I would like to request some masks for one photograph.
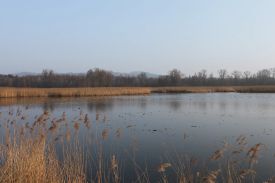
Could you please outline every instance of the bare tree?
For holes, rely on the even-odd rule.
[[[47,78],[49,78],[53,76],[54,75],[54,71],[52,70],[44,69],[42,72],[42,77]]]
[[[102,86],[110,86],[112,81],[113,76],[111,72],[103,70],[101,69],[97,68],[93,70],[90,69],[87,73],[86,76],[87,81],[89,86],[97,86],[95,87]]]
[[[198,79],[199,78],[204,80],[207,79],[207,70],[203,69],[199,72],[198,73],[197,77],[198,75]]]
[[[215,78],[213,73],[210,73],[208,77],[208,78],[212,79]]]
[[[144,86],[145,85],[147,80],[148,80],[147,76],[145,72],[140,73],[137,77],[137,79],[139,83],[139,85]]]
[[[247,81],[251,76],[252,75],[250,71],[245,71],[243,74],[244,77]]]
[[[171,83],[171,84],[175,84],[175,85],[179,84],[180,81],[182,76],[181,73],[181,71],[176,69],[174,69],[169,72],[169,76]]]
[[[86,81],[88,86],[93,86],[94,85],[93,78],[94,80],[93,76],[94,78],[94,73],[92,69],[89,69],[86,74]]]
[[[43,70],[41,76],[42,74],[42,80],[43,84],[41,85],[44,85],[46,87],[55,87],[55,75],[53,70],[49,70],[45,69]]]
[[[273,77],[275,80],[275,68],[271,68],[272,79]]]
[[[220,79],[223,80],[226,78],[227,74],[227,70],[225,69],[220,69],[219,71],[218,69],[218,74]]]
[[[257,76],[258,79],[262,80],[266,80],[270,78],[271,76],[271,71],[268,69],[265,69],[258,71]]]
[[[240,79],[242,77],[242,73],[239,71],[236,70],[231,73],[232,77],[236,80]]]

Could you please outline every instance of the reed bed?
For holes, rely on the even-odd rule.
[[[151,92],[154,93],[205,93],[222,92],[236,92],[235,88],[233,87],[154,87],[156,88],[151,88]]]
[[[108,96],[131,95],[148,95],[152,93],[203,93],[226,92],[251,93],[275,93],[275,86],[214,86],[212,87],[106,87],[84,88],[16,88],[0,87],[0,98],[13,98],[36,97],[83,97],[104,96]]]
[[[15,182],[62,182],[62,178],[61,173],[62,168],[59,165],[54,153],[50,152],[46,155],[46,151],[45,138],[17,138],[10,142],[6,144],[5,143],[5,147],[2,146],[1,158],[4,162],[0,169],[0,182],[6,182],[8,183]]]
[[[275,93],[275,86],[273,85],[269,85],[271,86],[248,86],[242,87],[238,86],[234,87],[235,90],[240,93]]]
[[[143,95],[150,94],[150,90],[149,88],[137,87],[138,88],[132,87],[109,87],[87,88],[7,88],[4,87],[0,88],[0,98],[6,98],[27,97],[78,97],[99,96],[107,96],[128,95]]]
[[[275,93],[275,86],[271,85],[267,86],[268,85],[264,85],[262,86],[222,86],[202,87],[159,87],[151,88],[151,93],[207,93],[224,92],[228,92],[247,93]]]

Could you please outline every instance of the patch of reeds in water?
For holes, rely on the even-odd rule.
[[[251,93],[275,93],[275,86],[271,85],[267,86],[263,85],[264,86],[224,86],[202,87],[187,87],[189,86],[183,87],[99,87],[89,88],[91,87],[83,88],[28,88],[0,87],[0,98],[14,98],[35,97],[80,97],[103,96],[108,96],[131,95],[147,95],[153,93],[202,93],[225,92]]]

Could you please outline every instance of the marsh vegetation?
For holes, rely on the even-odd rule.
[[[50,97],[54,98],[61,97],[74,97],[109,96],[132,95],[147,95],[155,93],[209,93],[226,92],[249,93],[275,93],[275,86],[219,86],[213,87],[106,87],[84,88],[14,88],[0,87],[0,98],[15,98],[46,97]]]

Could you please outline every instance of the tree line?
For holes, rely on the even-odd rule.
[[[202,70],[191,75],[186,75],[177,69],[170,70],[166,75],[161,75],[157,77],[148,77],[146,73],[141,73],[137,76],[123,75],[124,74],[116,75],[111,72],[97,68],[88,70],[88,72],[84,74],[62,74],[56,73],[52,70],[43,70],[41,74],[37,75],[28,75],[24,76],[10,75],[0,75],[0,87],[37,87],[41,88],[64,87],[119,87],[129,86],[131,87],[142,86],[148,86],[152,87],[163,86],[228,86],[233,85],[237,86],[242,85],[271,85],[275,84],[275,68],[269,69],[262,69],[255,73],[248,71],[241,72],[236,70],[230,73],[225,69],[221,69],[217,71],[216,76],[212,73],[208,74],[207,70]]]

